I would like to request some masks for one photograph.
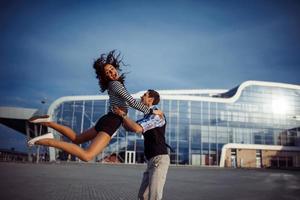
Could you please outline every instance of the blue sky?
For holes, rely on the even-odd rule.
[[[126,80],[127,89],[132,93],[150,88],[157,89],[215,89],[229,89],[247,80],[259,80],[300,84],[300,39],[300,1],[191,1],[187,0],[169,1],[33,1],[17,0],[5,1],[1,0],[0,5],[0,90],[1,94],[0,106],[13,106],[33,108],[41,107],[40,99],[47,98],[48,104],[59,97],[69,95],[91,95],[100,93],[92,66],[93,61],[102,53],[117,49],[122,53],[124,60],[130,66],[124,67],[124,71],[129,73]]]

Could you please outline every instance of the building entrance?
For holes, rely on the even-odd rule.
[[[135,156],[135,151],[126,151],[125,154],[125,163],[128,164],[135,164],[135,160],[136,154]]]

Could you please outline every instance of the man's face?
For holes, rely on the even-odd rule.
[[[149,97],[149,93],[147,91],[146,94],[145,92],[143,96],[141,96],[141,103],[145,104],[143,105],[148,105],[148,107],[150,103],[151,104],[153,100],[153,98]]]

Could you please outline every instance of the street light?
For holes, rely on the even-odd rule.
[[[296,121],[300,121],[300,115],[296,115],[292,117],[294,118],[292,119],[298,120]]]
[[[43,97],[40,101],[40,102],[42,105],[40,109],[40,112],[43,114],[47,112],[46,107],[47,101],[47,97]],[[36,150],[36,152],[37,158],[36,163],[39,163],[40,157],[40,150],[41,146],[39,144]],[[44,126],[40,125],[39,126],[39,133],[37,134],[42,135],[42,127]],[[44,152],[45,154],[45,146],[44,148],[43,146],[42,150],[44,150],[43,154]]]

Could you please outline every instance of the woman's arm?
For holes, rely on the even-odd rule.
[[[137,101],[131,96],[123,85],[118,81],[111,81],[109,87],[110,85],[109,89],[112,93],[113,92],[121,97],[127,102],[129,106],[142,112],[145,114],[150,114],[148,113],[152,112],[150,108],[149,108],[143,104]]]

